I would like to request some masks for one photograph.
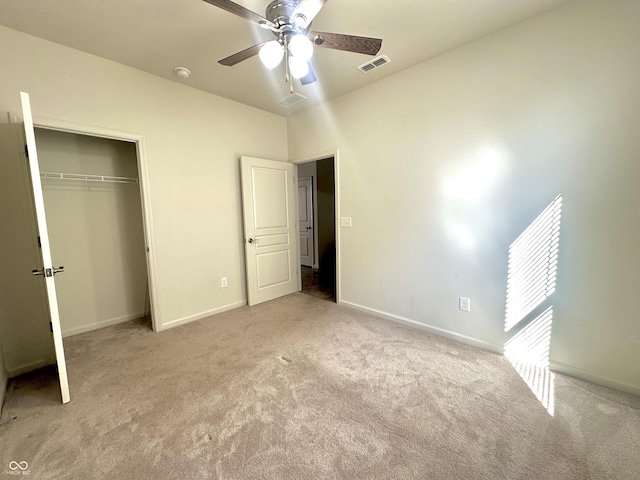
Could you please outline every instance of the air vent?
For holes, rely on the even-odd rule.
[[[292,93],[294,94],[291,94],[279,101],[277,103],[285,107],[289,107],[299,102],[307,99],[308,98],[304,96],[297,93]]]
[[[364,73],[367,73],[386,64],[390,62],[390,60],[387,56],[384,55],[377,57],[371,61],[356,67]]]

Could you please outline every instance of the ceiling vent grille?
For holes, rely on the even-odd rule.
[[[297,103],[307,99],[308,98],[304,96],[297,93],[294,93],[289,95],[281,100],[277,102],[278,104],[288,108],[289,107]]]
[[[371,61],[356,67],[364,73],[367,73],[386,64],[390,62],[390,60],[387,56],[384,55],[377,57]]]

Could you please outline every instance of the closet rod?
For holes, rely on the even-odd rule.
[[[41,178],[55,180],[69,180],[90,181],[97,182],[120,183],[133,184],[138,183],[138,179],[126,177],[108,176],[85,174],[64,173],[48,172],[41,172]]]

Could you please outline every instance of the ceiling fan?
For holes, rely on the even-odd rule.
[[[377,55],[382,45],[382,39],[332,33],[309,31],[312,22],[327,0],[272,0],[266,8],[264,17],[230,0],[203,0],[206,2],[255,23],[259,26],[272,32],[277,39],[260,43],[222,59],[218,63],[227,66],[231,66],[258,54],[262,62],[267,68],[272,69],[279,65],[284,57],[285,61],[285,81],[290,83],[290,92],[293,93],[293,86],[289,77],[298,78],[303,85],[314,83],[317,79],[309,63],[314,46],[371,55]]]

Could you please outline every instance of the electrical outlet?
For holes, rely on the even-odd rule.
[[[352,226],[352,218],[350,217],[341,217],[340,220],[340,226],[346,228],[351,228]]]
[[[221,277],[221,287],[223,288],[227,288],[228,284],[227,279],[227,277]]]
[[[464,297],[459,297],[459,308],[461,311],[470,312],[470,298]]]

